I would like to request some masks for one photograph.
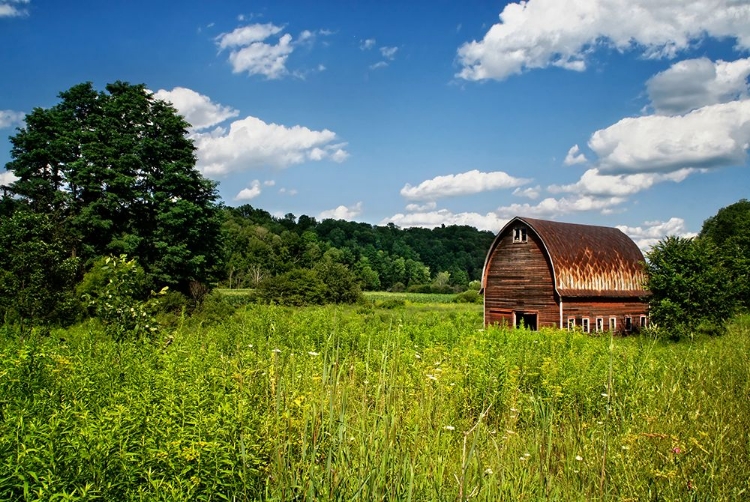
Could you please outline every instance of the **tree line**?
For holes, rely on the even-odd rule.
[[[362,223],[329,219],[319,222],[314,218],[303,214],[298,218],[290,213],[281,218],[276,218],[266,211],[246,205],[233,208],[224,208],[225,270],[222,285],[232,288],[255,288],[262,284],[264,279],[282,274],[294,269],[312,269],[322,261],[343,264],[355,277],[358,284],[365,290],[448,292],[465,289],[471,281],[480,280],[486,251],[494,238],[493,233],[466,226],[444,226],[433,229],[415,228],[402,229],[392,224],[378,226]]]
[[[97,316],[115,330],[122,327],[146,333],[153,328],[153,296],[171,296],[171,304],[199,303],[213,286],[254,289],[256,300],[293,305],[358,301],[362,290],[456,292],[476,284],[494,234],[467,226],[403,229],[391,224],[382,226],[288,214],[280,218],[253,206],[224,207],[214,184],[196,169],[195,147],[188,136],[189,125],[170,104],[155,98],[145,86],[116,81],[98,92],[91,83],[79,84],[59,94],[60,102],[49,108],[35,108],[11,139],[11,160],[5,167],[17,179],[3,188],[0,200],[0,315],[5,323],[46,325],[71,323],[84,316]],[[690,333],[706,323],[716,325],[739,310],[750,308],[750,203],[743,199],[708,219],[697,239],[667,237],[649,251],[646,262],[652,321]]]

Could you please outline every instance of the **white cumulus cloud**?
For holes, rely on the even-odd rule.
[[[362,213],[362,202],[358,202],[352,206],[348,206],[340,205],[334,209],[322,211],[318,216],[319,220],[329,219],[342,220],[352,220]]]
[[[217,128],[209,132],[197,133],[191,135],[197,148],[198,166],[207,176],[219,176],[266,166],[283,168],[309,161],[318,161],[328,159],[342,163],[349,155],[344,149],[347,144],[339,142],[335,133],[326,129],[318,131],[297,125],[290,127],[273,123],[269,124],[256,117],[249,116],[232,122],[228,129]]]
[[[376,42],[376,40],[372,38],[360,41],[360,49],[363,50],[367,50],[371,49],[375,46]]]
[[[588,195],[574,195],[569,197],[555,198],[547,198],[534,205],[526,203],[522,204],[513,204],[499,208],[495,211],[499,218],[509,219],[515,216],[523,216],[547,219],[553,219],[561,215],[582,212],[597,211],[603,214],[609,214],[615,211],[619,205],[627,200],[623,197],[599,197]]]
[[[747,1],[729,0],[591,0],[571,1],[549,0],[530,0],[506,5],[499,16],[499,22],[493,25],[481,40],[466,43],[458,49],[458,60],[462,68],[457,76],[466,80],[501,79],[532,69],[553,66],[579,71],[586,69],[587,55],[601,45],[621,51],[636,49],[643,52],[646,57],[673,57],[696,41],[706,36],[720,38],[733,37],[739,49],[750,49],[750,5]]]
[[[579,146],[577,144],[570,148],[564,160],[564,165],[572,165],[586,163],[587,159],[584,154],[580,152]]]
[[[669,116],[653,115],[623,119],[608,128],[596,131],[591,137],[587,146],[599,157],[596,166],[602,174],[615,174],[652,172],[668,173],[687,168],[713,168],[745,164],[750,141],[750,99],[705,106],[684,115]]]
[[[31,2],[28,0],[0,0],[0,18],[5,17],[18,17],[27,15],[28,13],[27,9],[23,7],[27,5]]]
[[[647,189],[658,183],[668,181],[681,182],[696,170],[686,168],[666,173],[647,173],[611,175],[601,174],[598,169],[594,168],[586,171],[576,183],[565,185],[550,185],[547,190],[552,193],[573,193],[593,196],[610,197],[615,196],[622,197],[634,194]]]
[[[302,30],[296,40],[288,33],[283,33],[284,28],[270,23],[249,25],[238,28],[230,32],[219,35],[215,40],[220,51],[229,50],[228,58],[234,73],[246,73],[250,75],[261,75],[271,80],[288,76],[292,76],[303,79],[312,71],[299,70],[289,71],[286,65],[289,56],[297,46],[310,46],[315,42],[317,35],[329,35],[333,33],[329,30]],[[317,64],[315,71],[323,71],[326,67]]]
[[[259,180],[253,180],[250,187],[248,187],[240,191],[234,198],[234,200],[239,201],[245,201],[250,200],[256,197],[261,194],[261,185]]]
[[[196,130],[208,128],[218,124],[228,119],[239,115],[238,111],[227,106],[223,106],[217,103],[213,103],[209,97],[187,88],[180,87],[176,87],[170,91],[161,89],[153,94],[158,99],[171,102],[178,111],[191,125]]]
[[[659,241],[668,236],[676,236],[688,238],[697,236],[697,233],[688,231],[682,218],[673,217],[666,221],[647,221],[641,226],[632,227],[621,225],[615,226],[620,230],[634,240],[634,241],[642,250],[647,251]]]
[[[219,35],[216,39],[219,48],[223,49],[247,46],[256,42],[261,42],[274,35],[279,33],[284,29],[271,23],[265,24],[254,24],[238,28],[231,32]]]
[[[22,125],[25,117],[25,114],[22,112],[10,110],[0,110],[0,129],[14,127]]]
[[[477,170],[472,170],[460,174],[440,176],[424,181],[415,187],[407,183],[401,190],[400,194],[407,199],[419,201],[434,200],[445,197],[465,195],[506,188],[514,188],[529,183],[531,179],[517,178],[501,171],[487,172],[481,172]]]
[[[737,100],[748,96],[748,76],[750,76],[750,57],[729,62],[720,60],[713,62],[706,57],[681,61],[674,64],[666,70],[655,75],[646,82],[647,91],[653,107],[658,114],[673,115],[683,114],[705,106]]]
[[[512,193],[513,195],[521,197],[525,197],[531,199],[536,199],[540,196],[541,192],[541,186],[538,185],[534,187],[520,188],[516,188]]]
[[[454,213],[446,209],[441,209],[436,211],[430,211],[413,213],[407,214],[399,213],[384,219],[379,223],[383,225],[391,223],[403,228],[415,227],[434,228],[443,225],[465,225],[472,226],[480,230],[487,230],[495,232],[499,231],[507,222],[509,218],[503,218],[492,212],[483,215],[475,212]]]

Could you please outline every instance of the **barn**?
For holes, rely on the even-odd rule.
[[[648,323],[645,283],[644,257],[637,245],[621,231],[615,228],[555,222],[516,216],[509,221],[497,235],[487,254],[482,275],[485,325],[502,324],[536,330],[542,327],[578,328],[586,332],[612,331],[618,333],[637,331]]]

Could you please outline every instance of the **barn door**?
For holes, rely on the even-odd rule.
[[[520,312],[516,311],[515,316],[516,328],[523,328],[536,331],[538,329],[537,324],[537,313]]]

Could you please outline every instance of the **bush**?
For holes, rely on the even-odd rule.
[[[387,309],[392,309],[402,307],[404,307],[406,303],[404,299],[400,298],[392,298],[390,299],[383,300],[379,302],[376,302],[376,306],[380,308]]]
[[[144,272],[135,259],[128,260],[125,254],[118,257],[107,257],[98,261],[94,267],[84,278],[79,289],[90,313],[104,324],[106,332],[117,341],[132,338],[136,339],[154,335],[158,328],[158,323],[153,316],[158,310],[158,301],[154,298],[148,301],[141,301]],[[167,287],[160,291],[159,296],[167,293]]]
[[[326,297],[326,286],[315,271],[307,269],[295,269],[286,273],[265,279],[260,282],[257,289],[259,299],[265,303],[276,303],[280,305],[298,306],[309,305],[320,305],[325,303]]]
[[[456,295],[453,301],[456,303],[483,303],[483,296],[479,294],[477,290],[470,289],[462,293]]]
[[[204,296],[203,300],[196,309],[194,313],[194,318],[206,324],[220,324],[228,318],[232,316],[237,309],[235,305],[228,300],[226,296],[218,292],[214,291]]]
[[[328,261],[324,261],[315,266],[314,270],[326,286],[325,295],[325,301],[328,303],[355,303],[361,298],[361,291],[357,277],[344,264]]]
[[[401,292],[405,291],[406,287],[405,286],[402,282],[397,282],[393,284],[389,290],[389,291],[394,292]]]

